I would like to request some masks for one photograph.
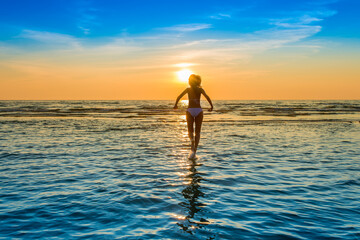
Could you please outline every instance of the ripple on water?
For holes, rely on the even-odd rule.
[[[190,162],[187,158],[189,146],[184,117],[164,110],[159,114],[151,109],[154,104],[164,109],[172,104],[168,102],[145,103],[139,102],[66,102],[36,103],[44,106],[31,110],[32,103],[11,103],[23,105],[32,111],[54,110],[51,114],[57,114],[67,108],[67,117],[33,117],[17,118],[1,117],[0,158],[0,238],[39,239],[59,238],[108,239],[330,239],[360,239],[359,215],[360,183],[358,161],[360,150],[360,127],[340,119],[335,121],[317,120],[312,111],[316,111],[316,104],[322,107],[324,103],[296,103],[304,109],[298,110],[293,106],[294,102],[278,102],[279,107],[267,102],[228,102],[230,110],[220,102],[215,106],[224,110],[206,115],[197,160]],[[284,116],[278,116],[290,110],[309,112],[309,115],[293,116],[291,121]],[[264,111],[273,116],[256,119]],[[73,116],[76,111],[84,115]],[[138,105],[143,112],[138,115]],[[111,104],[111,113],[106,112]],[[254,116],[245,116],[247,111]]]

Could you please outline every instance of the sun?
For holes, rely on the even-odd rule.
[[[182,70],[181,70],[177,72],[176,71],[179,80],[182,82],[186,83],[188,80],[190,75],[194,73],[190,70],[188,69],[184,69]]]

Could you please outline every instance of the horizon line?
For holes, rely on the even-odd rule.
[[[175,98],[173,99],[0,99],[0,101],[174,101],[177,99]],[[360,99],[342,99],[338,98],[340,99],[212,99],[212,101],[360,101]],[[205,98],[201,100],[205,101]]]

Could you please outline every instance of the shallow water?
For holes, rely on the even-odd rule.
[[[215,112],[206,112],[197,161],[188,160],[189,145],[183,109],[172,111],[172,101],[0,101],[0,238],[41,239],[55,238],[82,239],[360,239],[360,101],[215,101]]]

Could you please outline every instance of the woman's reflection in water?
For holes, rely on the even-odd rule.
[[[185,176],[185,180],[189,180],[189,184],[182,190],[182,194],[185,200],[179,204],[186,209],[187,215],[184,221],[177,223],[182,229],[184,231],[192,235],[195,234],[196,229],[202,228],[210,222],[202,217],[194,216],[201,211],[205,204],[199,202],[199,198],[204,197],[204,193],[201,190],[200,181],[204,180],[201,173],[197,171],[196,166],[200,166],[196,164],[196,159],[193,160],[190,160],[189,169],[189,175]],[[209,239],[214,239],[210,237]]]

